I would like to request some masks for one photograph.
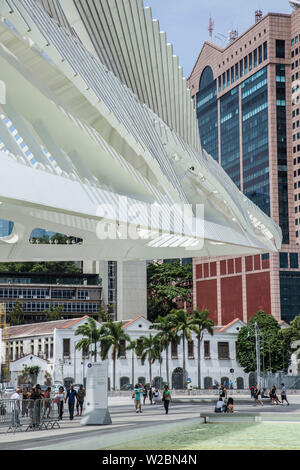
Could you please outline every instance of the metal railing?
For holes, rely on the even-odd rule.
[[[26,400],[2,399],[0,401],[0,428],[7,427],[7,432],[11,431],[26,430],[24,431],[30,430],[52,429],[55,427],[59,427],[59,412],[57,404],[52,400],[54,399],[50,399]]]

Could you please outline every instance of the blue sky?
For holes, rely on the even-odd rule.
[[[213,37],[213,41],[222,48],[227,44],[223,42],[223,34],[227,39],[229,30],[236,29],[241,34],[254,23],[254,13],[256,9],[261,9],[264,15],[269,12],[284,13],[291,13],[292,10],[287,0],[207,0],[144,0],[144,6],[151,6],[153,18],[158,19],[160,24],[160,30],[167,32],[167,41],[173,44],[173,53],[179,56],[179,63],[183,68],[184,76],[189,76],[200,51],[204,41],[209,39],[208,27],[210,14],[214,22],[214,36],[217,35],[220,39]]]

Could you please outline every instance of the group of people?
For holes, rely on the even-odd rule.
[[[12,400],[16,400],[17,402],[16,413],[22,412],[22,417],[29,416],[31,420],[31,425],[35,426],[39,424],[41,415],[45,418],[49,419],[52,411],[52,404],[51,389],[50,385],[43,393],[40,385],[38,384],[30,387],[24,387],[23,391],[18,387],[11,397]],[[64,409],[64,403],[68,402],[70,420],[73,420],[74,415],[75,401],[76,398],[76,403],[77,417],[82,415],[84,400],[86,393],[82,385],[81,384],[77,392],[74,388],[74,385],[72,385],[66,394],[62,385],[54,396],[53,403],[57,403],[59,419],[62,421]]]
[[[215,412],[218,413],[233,413],[234,411],[234,401],[232,397],[228,397],[227,391],[226,387],[222,384],[220,387],[218,400],[215,407]]]
[[[77,413],[76,416],[82,416],[84,400],[86,393],[82,385],[81,384],[77,392],[72,384],[66,394],[62,386],[60,386],[58,391],[55,395],[54,400],[58,407],[59,420],[63,420],[64,404],[68,401],[69,414],[70,420],[73,420],[74,416],[75,400],[76,402],[76,409]]]
[[[257,383],[255,385],[250,387],[251,398],[254,398],[254,406],[256,406],[259,402],[263,407],[263,403],[262,399],[265,398],[269,398],[271,402],[272,406],[274,404],[278,405],[279,404],[283,405],[284,401],[286,402],[289,407],[289,403],[287,399],[287,395],[286,388],[284,383],[281,384],[281,400],[279,400],[276,388],[274,384],[267,395],[267,389],[265,387],[261,393],[260,389]],[[261,398],[258,397],[260,396]]]
[[[170,391],[167,385],[164,386],[163,394],[161,395],[159,389],[151,385],[148,390],[146,385],[141,384],[137,383],[133,391],[132,396],[134,400],[135,404],[136,413],[142,413],[141,402],[143,397],[143,405],[145,405],[147,397],[149,399],[150,405],[158,403],[163,402],[166,414],[168,414],[169,409],[169,405],[172,400]]]

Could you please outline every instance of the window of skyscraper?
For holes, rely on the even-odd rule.
[[[263,60],[267,60],[268,54],[267,46],[267,42],[264,42],[263,47]]]
[[[243,60],[240,60],[240,77],[244,76],[243,75]]]
[[[279,58],[285,58],[285,41],[283,40],[276,40],[276,57]]]
[[[259,60],[259,64],[263,63],[262,62],[262,46],[259,46],[258,51]]]
[[[246,75],[248,72],[248,58],[247,55],[244,59],[244,69]]]
[[[298,257],[298,253],[290,253],[290,268],[297,269],[299,268]]]
[[[235,64],[235,80],[238,80],[239,78],[239,69],[238,64],[239,63]]]
[[[250,53],[249,56],[249,71],[253,70],[252,69],[252,53]]]
[[[234,75],[234,68],[232,65],[231,70],[231,83],[234,83],[235,78]]]
[[[255,49],[254,52],[254,67],[258,66],[257,65],[257,49]]]
[[[281,251],[280,256],[280,268],[287,269],[288,267],[288,253],[282,253]]]

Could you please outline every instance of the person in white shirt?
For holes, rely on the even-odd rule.
[[[153,398],[154,404],[159,403],[157,402],[161,401],[161,394],[159,390],[157,389],[155,389],[153,396]]]
[[[11,397],[10,400],[12,400],[11,404],[12,416],[12,427],[16,427],[21,425],[20,422],[19,416],[21,409],[21,404],[22,398],[21,391],[18,387]]]
[[[58,407],[58,409],[59,419],[62,420],[63,414],[64,403],[65,397],[64,388],[61,386],[59,389],[58,393],[55,394],[54,402],[57,403]]]
[[[215,412],[221,413],[221,412],[225,411],[225,404],[222,398],[223,397],[219,397],[219,399],[217,403],[215,408]]]

